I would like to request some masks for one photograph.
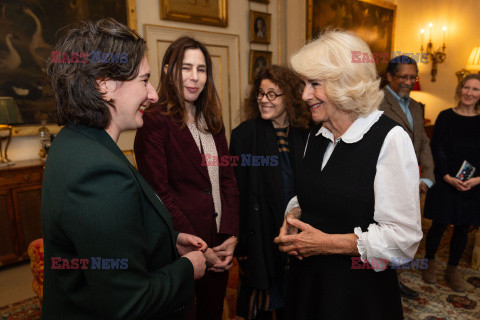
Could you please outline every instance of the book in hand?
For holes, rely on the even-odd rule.
[[[476,170],[476,168],[469,163],[469,162],[465,160],[462,164],[458,172],[455,177],[463,181],[466,181],[470,179],[474,174]]]

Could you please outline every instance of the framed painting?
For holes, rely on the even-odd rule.
[[[161,19],[208,25],[223,27],[228,27],[228,0],[160,0],[160,13]]]
[[[267,51],[250,50],[250,54],[249,77],[249,83],[252,84],[256,74],[263,68],[272,64],[272,53],[273,52]]]
[[[0,5],[0,96],[11,96],[15,99],[24,120],[24,124],[13,129],[14,136],[36,134],[42,119],[50,123],[55,123],[54,113],[56,106],[55,99],[46,74],[46,68],[56,40],[59,35],[57,31],[76,21],[106,17],[112,17],[121,23],[128,24],[131,28],[136,29],[135,0],[78,0],[74,1],[56,0],[1,0]],[[58,130],[58,126],[51,126],[53,131]]]
[[[269,4],[270,0],[248,0],[251,2],[255,2],[260,3]]]
[[[307,39],[315,38],[318,33],[328,28],[340,28],[354,32],[370,46],[371,51],[381,57],[386,57],[390,58],[393,50],[396,13],[396,5],[391,3],[379,0],[307,0]],[[377,70],[382,74],[385,70],[389,59],[381,59],[377,64]]]
[[[253,43],[270,44],[271,14],[267,13],[256,11],[251,10],[250,13],[249,26],[250,42]]]

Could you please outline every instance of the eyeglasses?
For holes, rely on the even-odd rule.
[[[265,95],[266,95],[268,100],[271,101],[273,101],[279,96],[285,95],[283,93],[281,94],[277,94],[273,91],[270,91],[266,93],[259,91],[255,94],[257,100],[262,100]]]
[[[409,80],[414,83],[418,81],[418,77],[416,76],[402,75],[404,76],[396,76],[403,82],[407,82]]]

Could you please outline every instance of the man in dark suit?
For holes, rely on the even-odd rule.
[[[428,137],[425,132],[424,125],[424,111],[418,102],[410,97],[410,93],[416,83],[418,75],[418,67],[415,60],[406,56],[398,56],[390,61],[387,67],[387,76],[388,84],[384,89],[384,99],[379,109],[384,111],[386,115],[401,125],[409,135],[412,140],[416,156],[418,161],[421,174],[421,178],[419,184],[420,193],[425,194],[428,189],[432,187],[435,181],[434,176],[434,165]],[[409,298],[417,298],[419,293],[405,286],[399,281],[400,289],[402,296]]]
[[[150,70],[145,56],[146,42],[135,32],[110,18],[92,22],[81,22],[66,32],[57,43],[55,50],[70,55],[76,52],[114,52],[127,54],[129,60],[124,63],[105,63],[100,66],[95,63],[50,63],[48,72],[57,101],[58,124],[65,125],[52,143],[43,179],[42,200],[42,221],[45,249],[44,288],[42,319],[182,319],[185,311],[193,301],[194,281],[204,275],[205,261],[202,251],[206,249],[206,243],[196,236],[173,232],[170,215],[154,191],[125,157],[116,143],[121,132],[139,127],[143,124],[141,107],[158,100],[157,94],[149,81]]]

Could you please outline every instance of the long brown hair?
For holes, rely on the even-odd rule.
[[[163,58],[161,69],[160,86],[158,92],[159,100],[156,106],[166,106],[165,115],[170,116],[180,115],[181,119],[181,128],[186,127],[187,115],[185,105],[185,99],[183,91],[178,88],[183,88],[182,67],[185,51],[189,49],[200,49],[204,56],[206,63],[207,80],[204,88],[195,102],[196,108],[194,118],[197,125],[201,114],[203,113],[209,132],[216,134],[221,130],[223,126],[221,114],[221,105],[219,97],[214,84],[211,57],[205,46],[200,42],[190,37],[184,36],[174,41],[168,48]]]
[[[284,95],[285,106],[287,114],[287,118],[291,126],[296,127],[307,128],[311,122],[311,114],[306,104],[302,99],[302,93],[304,86],[303,82],[297,74],[289,68],[277,65],[271,65],[259,71],[255,77],[254,82],[248,95],[246,103],[244,107],[244,112],[246,119],[251,119],[259,117],[260,113],[256,96],[261,84],[262,80],[267,79],[276,85],[277,85]]]
[[[458,84],[455,91],[455,100],[458,101],[457,106],[461,105],[460,104],[461,91],[462,89],[465,85],[468,80],[475,79],[480,81],[480,74],[478,73],[474,73],[476,74],[470,74],[463,78]],[[476,104],[474,108],[475,111],[479,114],[480,114],[480,99]]]

